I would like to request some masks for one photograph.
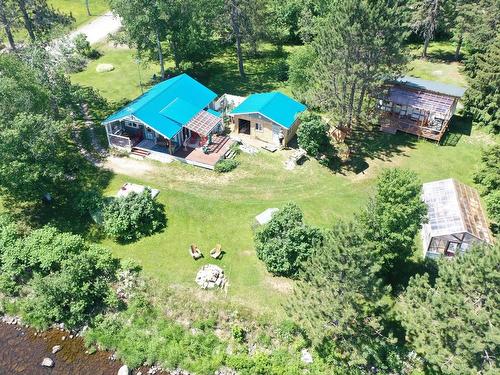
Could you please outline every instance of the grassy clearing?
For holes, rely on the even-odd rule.
[[[71,26],[75,28],[108,11],[109,10],[109,6],[106,0],[89,0],[89,4],[91,13],[91,16],[88,16],[85,4],[85,0],[49,0],[48,3],[54,8],[66,14],[71,14],[75,19],[75,23]]]
[[[107,240],[103,243],[119,257],[135,259],[143,266],[146,274],[152,277],[162,286],[172,287],[195,299],[241,306],[260,313],[266,313],[278,318],[284,315],[282,304],[287,298],[293,283],[289,280],[270,277],[254,252],[252,224],[255,216],[268,207],[281,207],[285,202],[294,201],[302,208],[309,223],[328,228],[339,218],[349,219],[363,208],[373,190],[377,175],[384,167],[405,167],[415,171],[424,182],[451,177],[472,185],[472,174],[479,159],[481,148],[493,139],[481,131],[471,131],[470,125],[456,116],[442,146],[404,134],[390,135],[377,132],[357,131],[351,145],[354,151],[353,162],[358,173],[348,172],[335,174],[311,160],[291,172],[283,169],[284,153],[270,154],[262,152],[255,156],[240,155],[241,164],[235,171],[222,176],[197,168],[177,163],[163,164],[143,161],[144,173],[132,167],[126,159],[123,171],[113,177],[106,193],[113,195],[125,181],[145,184],[161,190],[158,200],[165,204],[169,219],[168,228],[163,232],[129,245],[119,245]],[[188,72],[219,94],[226,92],[243,95],[263,90],[289,90],[285,83],[278,81],[277,68],[294,47],[287,47],[281,55],[270,46],[264,46],[260,55],[246,60],[247,80],[242,80],[238,75],[236,57],[229,51],[215,58],[204,67]],[[89,65],[87,71],[72,76],[73,82],[94,86],[110,99],[131,99],[140,94],[138,70],[132,50],[101,46],[102,57]],[[216,243],[221,243],[227,253],[219,263],[226,270],[230,284],[227,295],[217,292],[200,293],[194,281],[196,271],[211,260],[206,258],[196,262],[188,255],[188,245],[196,242],[206,255]],[[452,50],[449,44],[433,43],[430,48],[431,59],[427,60],[415,59],[410,65],[412,75],[461,85],[465,84],[458,64],[443,60],[442,55]],[[158,71],[158,65],[151,64],[141,68],[143,83]],[[114,72],[98,74],[94,67],[103,61],[116,65]]]
[[[406,135],[392,136],[376,132],[372,135],[381,147],[386,144],[388,152],[375,154],[366,160],[368,168],[361,173],[334,174],[311,160],[291,172],[284,170],[282,164],[286,153],[270,154],[262,152],[255,156],[241,155],[241,164],[236,170],[224,176],[179,163],[163,164],[144,162],[153,167],[143,175],[137,174],[133,176],[114,175],[107,192],[114,195],[122,184],[129,181],[148,185],[161,190],[158,200],[166,205],[169,220],[168,227],[164,232],[128,245],[118,245],[108,240],[103,243],[119,257],[136,259],[144,268],[146,273],[156,279],[163,285],[170,285],[192,294],[194,298],[203,298],[240,304],[260,313],[272,313],[278,317],[285,313],[280,306],[287,298],[290,288],[290,281],[269,276],[254,252],[252,225],[254,216],[269,207],[281,207],[286,201],[295,201],[304,211],[306,220],[310,223],[328,228],[339,218],[348,219],[362,209],[373,189],[376,177],[382,168],[399,166],[409,168],[417,172],[423,181],[454,177],[466,183],[472,183],[473,166],[479,160],[479,151],[486,135],[480,132],[470,135],[456,124],[452,130],[458,139],[454,146],[441,146]],[[205,254],[217,243],[221,243],[227,253],[219,263],[226,270],[230,283],[227,296],[219,292],[196,293],[195,272],[204,264],[212,262],[206,258],[195,263],[188,254],[189,243],[197,243]]]
[[[201,68],[186,71],[218,94],[229,93],[237,95],[247,95],[255,92],[271,90],[279,90],[289,94],[289,90],[285,83],[277,80],[279,74],[278,70],[294,47],[285,47],[283,53],[279,53],[270,45],[263,45],[257,57],[245,59],[245,68],[248,76],[244,80],[239,76],[236,55],[229,50],[218,56]],[[90,63],[84,72],[76,73],[71,76],[73,82],[97,88],[107,99],[113,100],[132,99],[140,95],[141,91],[139,83],[140,78],[145,89],[150,86],[154,74],[159,75],[159,65],[154,62],[137,64],[135,50],[122,47],[116,48],[106,43],[96,47],[103,55],[98,59]],[[112,72],[102,73],[97,73],[95,69],[99,63],[111,63],[116,67]],[[166,69],[171,71],[174,66],[173,61],[166,61]]]
[[[463,73],[463,67],[460,62],[454,61],[455,45],[448,41],[435,41],[430,44],[428,50],[428,59],[421,58],[422,48],[421,44],[409,46],[410,54],[415,58],[409,64],[409,70],[408,74],[416,77],[467,87],[466,79]]]

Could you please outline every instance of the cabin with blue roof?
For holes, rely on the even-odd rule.
[[[110,146],[126,150],[139,157],[149,157],[162,161],[169,161],[175,158],[212,169],[214,164],[223,157],[232,142],[226,137],[220,135],[223,129],[221,114],[212,109],[213,102],[217,95],[212,91],[185,73],[157,84],[126,106],[111,115],[103,121]]]
[[[447,129],[452,116],[455,112],[458,102],[465,92],[464,88],[456,86],[409,76],[405,76],[387,84],[384,94],[379,98],[378,107],[381,112],[381,131],[394,134],[398,131],[416,135],[431,140],[440,141]]]
[[[279,92],[263,93],[253,94],[249,96],[229,113],[232,125],[232,131],[236,134],[251,137],[270,144],[286,146],[296,133],[298,127],[300,123],[299,115],[307,109],[306,106],[298,102],[284,94]]]

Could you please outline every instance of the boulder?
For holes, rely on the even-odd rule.
[[[114,68],[113,64],[106,63],[102,63],[97,65],[96,70],[99,73],[109,72],[113,70],[114,70]]]
[[[49,367],[50,368],[54,366],[54,362],[51,358],[45,357],[47,358],[44,358],[41,364],[41,366],[45,367]]]
[[[310,352],[306,349],[302,349],[301,354],[301,361],[304,363],[309,364],[313,363],[313,358]]]
[[[61,345],[56,345],[52,347],[52,354],[54,354],[58,352],[62,349]]]
[[[130,371],[128,367],[129,366],[123,365],[118,371],[117,375],[129,375],[130,373]]]

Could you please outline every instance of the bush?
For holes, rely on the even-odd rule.
[[[220,173],[226,173],[231,171],[235,169],[239,164],[238,160],[232,159],[223,159],[216,163],[216,164],[214,168],[215,172]]]
[[[97,50],[92,48],[85,35],[81,33],[75,37],[73,41],[74,43],[76,52],[80,55],[87,58],[92,59],[96,59],[100,57],[101,55]]]
[[[106,204],[103,210],[103,222],[104,232],[110,237],[121,243],[134,241],[142,237],[151,235],[163,229],[166,225],[167,219],[164,210],[164,206],[154,200],[151,196],[151,190],[146,188],[141,194],[132,193],[125,197],[121,198],[117,198]]]
[[[305,113],[301,119],[301,123],[297,132],[298,145],[305,150],[310,156],[317,158],[322,154],[329,153],[332,148],[328,134],[328,125],[324,123],[319,115],[311,113]]]
[[[246,337],[246,331],[241,327],[236,325],[232,327],[231,332],[232,330],[232,335],[236,342],[241,343],[242,343],[245,341]]]
[[[288,203],[281,210],[274,214],[272,220],[255,233],[255,240],[257,257],[265,263],[267,270],[274,275],[281,276],[294,277],[298,275],[300,264],[310,256],[315,247],[321,244],[323,240],[323,233],[317,228],[306,225],[303,221],[303,214],[299,207],[292,203]]]
[[[51,227],[45,227],[34,231],[25,237],[17,236],[16,241],[11,241],[4,231],[0,230],[1,245],[3,249],[0,255],[0,291],[6,294],[17,296],[20,301],[20,313],[24,321],[38,328],[46,328],[56,322],[62,322],[71,328],[87,323],[93,316],[107,307],[112,295],[110,284],[114,281],[119,262],[112,257],[110,252],[96,245],[90,245],[79,236],[60,232]],[[13,229],[8,227],[9,232]]]

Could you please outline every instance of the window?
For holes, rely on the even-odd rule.
[[[131,121],[125,121],[125,126],[133,128],[138,128],[139,126],[138,124]]]
[[[255,130],[260,132],[264,131],[263,130],[262,124],[258,123],[255,123]]]

